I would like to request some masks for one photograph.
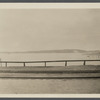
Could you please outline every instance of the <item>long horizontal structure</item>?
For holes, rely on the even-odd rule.
[[[5,63],[6,68],[7,66],[7,64],[10,63],[23,63],[24,68],[25,66],[25,64],[28,63],[44,63],[45,68],[46,66],[47,63],[58,62],[65,62],[65,66],[67,66],[67,63],[70,62],[83,62],[83,65],[86,65],[86,62],[93,61],[91,62],[96,61],[100,61],[100,60],[54,60],[52,61],[0,61],[0,63]]]

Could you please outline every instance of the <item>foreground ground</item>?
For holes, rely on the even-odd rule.
[[[99,64],[97,67],[97,65],[93,66],[94,65],[90,65],[86,66],[65,66],[67,67],[63,66],[49,66],[45,67],[41,66],[33,67],[27,67],[29,66],[25,67],[0,67],[0,77],[3,78],[40,78],[44,79],[53,78],[60,78],[58,79],[62,78],[64,79],[65,78],[69,78],[73,77],[72,78],[76,77],[78,78],[82,77],[89,78],[93,77],[98,78],[100,77],[100,68]]]
[[[48,66],[49,67],[44,67],[40,66],[42,67],[0,67],[0,94],[82,94],[99,94],[100,92],[100,66],[72,66],[62,67],[63,66],[56,67],[58,66],[54,67]]]
[[[84,78],[80,79],[74,78],[76,79],[12,79],[8,78],[6,79],[0,79],[0,94],[32,94],[30,95],[35,94],[82,94],[80,93],[85,94],[100,94],[100,78],[92,78],[88,79]]]

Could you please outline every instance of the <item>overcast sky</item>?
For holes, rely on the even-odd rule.
[[[100,50],[100,10],[98,9],[99,10],[79,9],[75,10],[69,9],[50,9],[26,9],[20,10],[22,9],[17,9],[9,10],[11,9],[7,10],[0,10],[0,51],[30,51],[39,50],[66,49],[75,49],[94,50]]]

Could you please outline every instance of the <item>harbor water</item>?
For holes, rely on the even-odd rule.
[[[55,60],[85,60],[83,59],[88,60],[88,59],[91,60],[96,60],[100,59],[100,56],[97,55],[91,56],[86,55],[82,53],[0,53],[0,57],[1,61],[40,61]],[[54,63],[56,62],[52,63],[54,62],[50,63],[48,63],[48,66],[62,66],[65,64],[61,62]],[[84,63],[82,62],[74,62],[72,63],[68,63],[68,65],[81,65]],[[33,64],[29,63],[31,64],[28,64],[28,66],[40,66],[44,65],[43,63],[37,64],[38,63]],[[92,65],[92,64],[96,65],[100,65],[100,62],[88,62],[86,63]],[[14,64],[9,64],[9,66],[14,66],[14,65],[18,66],[22,66],[22,64],[16,64],[12,65]],[[5,66],[5,64],[3,65],[2,63],[2,66]]]

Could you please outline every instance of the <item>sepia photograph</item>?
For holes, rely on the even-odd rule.
[[[51,8],[53,9],[45,8],[34,8],[26,9],[22,8],[18,9],[13,8],[13,9],[0,9],[0,94],[100,94],[100,8],[95,8],[97,9],[92,8],[88,9],[88,8],[83,9],[81,8],[73,9],[75,8]]]

